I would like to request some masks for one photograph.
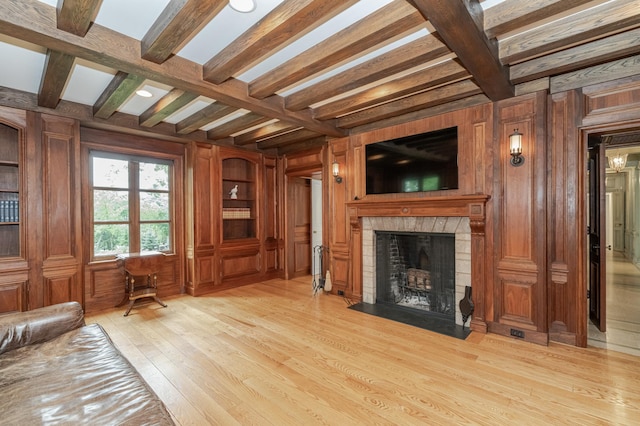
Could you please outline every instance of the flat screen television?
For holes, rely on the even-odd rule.
[[[458,189],[458,127],[451,127],[443,129],[395,139],[369,144],[365,146],[366,164],[366,194],[406,193],[453,189]]]

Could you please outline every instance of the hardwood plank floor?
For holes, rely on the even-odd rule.
[[[609,253],[606,259],[606,332],[602,333],[590,321],[588,331],[589,345],[616,350],[634,355],[640,356],[640,269],[620,253]]]
[[[136,305],[128,317],[123,317],[123,308],[87,315],[87,323],[100,322],[114,342],[160,396],[179,425],[232,424],[281,425],[439,424],[518,425],[530,424],[631,425],[640,422],[640,357],[598,348],[579,348],[553,343],[546,347],[491,334],[473,333],[464,341],[350,310],[342,298],[323,294],[312,296],[310,276],[289,281],[273,280],[199,297],[177,296],[166,299],[167,309],[153,303]]]

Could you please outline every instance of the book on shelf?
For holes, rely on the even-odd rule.
[[[223,219],[251,219],[251,208],[245,208],[241,207],[239,208],[223,208]]]
[[[19,204],[18,200],[0,200],[0,222],[6,223],[7,222],[19,222]]]

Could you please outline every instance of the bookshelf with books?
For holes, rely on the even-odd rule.
[[[17,257],[21,255],[20,240],[20,189],[21,185],[20,178],[21,174],[20,157],[20,130],[0,122],[0,258]]]

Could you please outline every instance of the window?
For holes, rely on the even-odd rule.
[[[172,179],[173,167],[171,162],[157,159],[107,153],[94,151],[90,156],[90,163],[92,215],[92,259],[111,257],[118,254],[154,251],[171,252],[172,248],[173,222],[172,217]]]

